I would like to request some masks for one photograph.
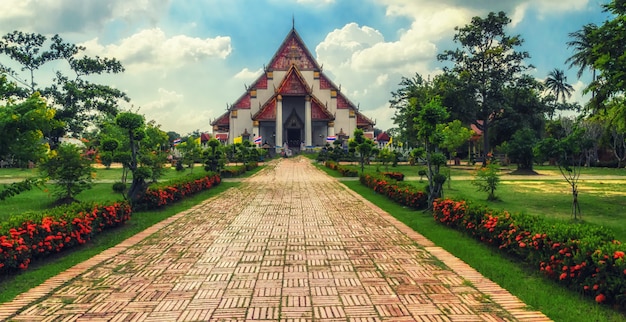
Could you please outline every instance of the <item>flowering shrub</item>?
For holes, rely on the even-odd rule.
[[[131,209],[128,203],[117,202],[109,205],[82,204],[56,208],[47,213],[33,214],[26,214],[12,218],[7,222],[3,222],[0,231],[0,274],[26,269],[32,260],[44,257],[84,243],[103,230],[121,225],[130,219]]]
[[[236,177],[241,175],[245,173],[247,171],[247,167],[245,165],[242,165],[238,166],[230,166],[221,170],[220,172],[220,176],[226,178]]]
[[[358,175],[358,170],[351,167],[344,166],[334,161],[326,161],[325,164],[326,167],[337,171],[344,177],[357,177]]]
[[[589,225],[558,222],[535,216],[494,211],[483,207],[469,206],[464,201],[438,200],[434,203],[433,213],[435,220],[465,232],[484,242],[497,247],[508,254],[541,271],[545,276],[594,299],[600,303],[612,304],[623,310],[626,306],[626,263],[625,258],[626,248],[605,229]]]
[[[370,175],[360,175],[360,183],[372,189],[378,193],[384,195],[393,200],[403,205],[416,209],[424,209],[428,206],[427,201],[428,197],[426,193],[419,191],[414,187],[405,183],[400,183],[395,180],[386,178],[382,176]]]
[[[385,176],[386,177],[399,181],[403,181],[404,179],[404,174],[400,172],[382,172],[381,174]]]
[[[142,199],[134,205],[135,209],[153,209],[160,208],[181,200],[187,196],[209,189],[221,182],[221,177],[213,172],[198,174],[193,177],[187,177],[177,180],[173,180],[160,184],[149,187]]]

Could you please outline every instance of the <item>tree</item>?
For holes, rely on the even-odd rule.
[[[579,33],[582,38],[583,42],[575,44],[580,46],[585,50],[577,52],[573,61],[579,66],[589,66],[595,69],[598,74],[585,90],[594,94],[590,107],[596,111],[609,99],[624,92],[624,84],[626,84],[626,60],[624,60],[626,30],[624,27],[624,19],[626,19],[626,7],[623,0],[613,0],[603,6],[605,11],[611,15],[611,19],[606,20],[603,24],[597,27],[593,25],[585,25]],[[588,41],[590,46],[586,47]]]
[[[130,112],[122,112],[117,115],[115,119],[116,124],[124,131],[127,138],[128,138],[130,151],[130,159],[128,163],[128,166],[133,176],[133,180],[131,186],[128,191],[127,196],[131,202],[137,202],[143,195],[147,188],[146,179],[151,177],[151,172],[149,168],[145,167],[140,167],[139,160],[140,147],[139,143],[145,136],[145,125],[144,116]]]
[[[196,160],[200,159],[202,152],[200,146],[193,137],[189,137],[186,142],[180,145],[180,150],[183,155],[182,161],[192,172]]]
[[[44,176],[54,181],[57,188],[57,204],[69,204],[75,202],[75,196],[81,192],[91,187],[93,169],[91,166],[91,160],[84,155],[82,149],[73,144],[63,143],[55,150],[50,152],[49,158],[40,165],[39,169]]]
[[[434,200],[443,197],[443,185],[447,177],[440,173],[441,166],[446,165],[446,157],[438,150],[444,139],[441,132],[437,131],[437,126],[448,118],[449,115],[445,107],[442,106],[439,98],[433,98],[429,103],[424,106],[415,120],[419,129],[417,135],[419,140],[423,143],[427,167],[428,185],[429,192],[428,197],[429,208],[431,207]]]
[[[465,99],[475,102],[474,108],[469,116],[475,126],[483,132],[483,149],[486,153],[490,151],[489,132],[492,121],[501,112],[504,101],[504,89],[508,86],[524,71],[530,67],[523,65],[523,60],[529,57],[528,52],[516,51],[516,47],[520,46],[523,41],[519,36],[508,36],[503,29],[511,22],[504,12],[495,13],[491,12],[486,18],[476,17],[472,18],[471,24],[461,28],[454,28],[458,32],[454,37],[454,42],[459,43],[462,47],[455,50],[447,50],[437,56],[440,61],[451,61],[455,66],[449,71],[457,75],[460,80],[465,92],[474,94]]]
[[[121,73],[125,70],[117,59],[107,58],[79,56],[86,48],[65,42],[59,35],[54,35],[48,43],[48,38],[40,34],[14,31],[3,36],[0,42],[0,53],[22,66],[21,70],[29,73],[25,78],[7,66],[0,64],[0,72],[9,76],[28,89],[28,93],[32,94],[37,91],[52,102],[52,106],[57,109],[55,119],[61,121],[65,128],[51,133],[50,137],[52,145],[56,145],[58,138],[66,132],[79,137],[88,125],[101,115],[108,115],[115,116],[118,111],[118,102],[129,100],[124,92],[106,85],[95,84],[84,78],[88,76],[106,73],[111,74]],[[70,77],[57,70],[54,78],[48,86],[40,86],[34,73],[47,63],[63,60],[67,63],[67,67],[74,75]]]
[[[407,78],[403,77],[400,83],[401,88],[391,93],[393,98],[389,101],[391,108],[396,109],[392,118],[397,127],[397,132],[392,136],[401,142],[408,142],[408,146],[415,147],[417,144],[417,129],[415,125],[414,120],[417,116],[423,105],[427,104],[432,94],[432,87],[429,81],[424,80],[421,75],[417,74],[412,78]]]
[[[573,48],[574,54],[566,59],[565,63],[569,63],[569,68],[578,67],[577,76],[579,78],[583,76],[584,70],[591,69],[593,74],[592,79],[596,79],[593,57],[593,41],[591,38],[597,27],[597,25],[591,23],[583,26],[581,30],[569,33],[569,37],[573,39],[567,42],[568,48]]]
[[[48,146],[43,139],[46,134],[63,125],[54,119],[55,111],[47,106],[45,100],[41,98],[39,94],[35,93],[25,100],[19,103],[13,103],[11,99],[6,106],[0,107],[0,159],[5,160],[12,160],[17,163],[20,167],[25,167],[29,161],[37,162],[45,156]]]
[[[526,128],[519,130],[513,135],[511,140],[506,143],[506,152],[511,161],[517,164],[517,170],[533,171],[533,165],[534,157],[533,150],[538,140],[537,133],[533,130],[529,128]]]
[[[578,186],[581,170],[584,164],[586,152],[594,143],[585,137],[585,129],[568,119],[561,119],[564,126],[566,136],[561,138],[549,137],[538,142],[533,151],[537,157],[544,159],[554,159],[562,175],[570,186],[573,198],[572,205],[572,217],[577,220],[582,215],[578,198],[579,193]]]
[[[374,142],[370,139],[366,138],[362,129],[357,128],[354,132],[354,138],[349,144],[353,145],[355,149],[358,154],[358,158],[362,174],[364,171],[364,165],[368,162],[370,157],[378,152],[375,148]]]
[[[203,154],[205,159],[205,171],[212,171],[218,173],[222,170],[226,162],[225,157],[224,149],[219,140],[212,138],[208,142],[209,149],[204,150]]]
[[[547,89],[556,97],[556,102],[560,99],[565,103],[565,97],[571,97],[573,89],[573,86],[567,83],[567,78],[565,75],[563,70],[556,68],[550,71],[544,83]]]
[[[459,120],[455,120],[444,124],[437,124],[437,132],[441,133],[443,140],[440,146],[447,151],[453,159],[457,153],[457,149],[467,142],[471,137],[473,135],[473,131],[465,126]]]
[[[163,174],[165,170],[165,164],[167,161],[167,157],[169,149],[169,143],[167,134],[152,120],[152,121],[147,122],[145,129],[145,136],[141,141],[140,156],[139,160],[142,165],[150,169],[152,182],[156,182]]]

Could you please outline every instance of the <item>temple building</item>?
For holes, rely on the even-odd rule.
[[[260,76],[247,88],[246,92],[228,107],[228,111],[211,122],[214,136],[223,142],[232,143],[239,138],[279,148],[287,144],[290,149],[298,150],[303,147],[309,148],[323,146],[329,140],[340,137],[349,138],[356,128],[363,129],[367,136],[373,138],[373,127],[375,122],[360,113],[358,109],[323,72],[320,66],[307,48],[296,30],[292,28]]]

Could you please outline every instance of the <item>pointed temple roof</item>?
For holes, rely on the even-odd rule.
[[[300,70],[322,70],[312,55],[295,29],[293,27],[290,32],[286,37],[281,45],[270,61],[268,68],[271,70],[288,70],[293,64]]]
[[[375,123],[358,111],[358,107],[349,100],[340,92],[340,88],[331,81],[326,75],[322,73],[322,69],[306,46],[296,30],[292,28],[283,41],[262,74],[247,88],[246,92],[229,107],[229,111],[240,109],[251,109],[251,98],[256,97],[256,89],[267,89],[269,81],[273,76],[273,71],[287,71],[286,75],[281,82],[274,95],[252,116],[252,120],[263,121],[276,120],[276,95],[291,96],[311,95],[312,120],[334,120],[335,116],[331,114],[326,106],[316,97],[312,93],[312,89],[303,76],[301,71],[314,71],[315,79],[319,81],[319,89],[324,90],[331,90],[331,97],[337,99],[337,109],[352,109],[357,118],[357,126],[375,125]],[[228,126],[229,116],[228,112],[213,121],[211,125],[223,125]]]

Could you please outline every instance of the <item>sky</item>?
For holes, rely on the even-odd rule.
[[[389,107],[392,92],[398,90],[402,77],[412,77],[417,73],[427,78],[439,74],[446,63],[437,61],[436,55],[446,50],[460,47],[453,39],[456,27],[464,27],[475,16],[486,17],[489,12],[504,11],[512,21],[507,27],[508,35],[520,35],[524,42],[520,49],[531,54],[526,63],[535,67],[528,73],[542,81],[554,67],[564,70],[575,91],[570,101],[584,103],[589,99],[581,93],[590,80],[590,74],[577,79],[576,68],[570,70],[564,61],[574,53],[567,48],[568,34],[579,30],[587,23],[600,24],[610,17],[601,8],[607,0],[355,0],[33,0],[2,0],[4,9],[0,11],[0,36],[16,30],[50,36],[58,34],[64,41],[85,46],[87,55],[116,58],[126,67],[122,74],[89,77],[85,79],[124,90],[132,101],[120,105],[121,109],[136,111],[160,125],[162,130],[186,135],[195,131],[212,132],[210,122],[224,113],[229,105],[237,100],[262,72],[293,26],[327,75],[353,103],[358,104],[362,113],[376,121],[376,127],[385,130],[392,127],[394,110]],[[54,70],[64,67],[52,64],[43,67],[34,75],[41,85],[52,80]],[[0,63],[10,65],[7,56],[0,56]]]

